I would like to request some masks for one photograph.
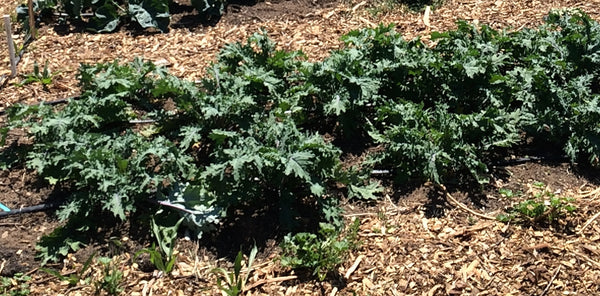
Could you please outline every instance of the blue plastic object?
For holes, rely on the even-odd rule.
[[[4,205],[5,204],[0,203],[0,210],[8,212],[11,211],[9,208]]]

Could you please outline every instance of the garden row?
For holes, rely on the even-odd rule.
[[[387,170],[397,186],[409,180],[429,180],[439,184],[460,179],[486,183],[489,177],[488,165],[524,151],[528,153],[557,153],[597,170],[600,165],[600,25],[578,10],[552,11],[542,27],[505,33],[459,21],[457,30],[431,34],[436,46],[429,47],[419,40],[405,41],[390,25],[354,31],[342,37],[346,45],[321,62],[307,62],[301,52],[278,51],[265,32],[253,35],[247,42],[226,45],[199,85],[174,77],[152,63],[136,60],[127,65],[115,63],[80,66],[81,96],[58,108],[51,105],[15,106],[8,110],[9,126],[2,129],[25,128],[33,143],[28,145],[13,143],[3,149],[2,156],[7,167],[23,164],[48,182],[70,192],[57,215],[68,224],[41,240],[40,249],[44,260],[54,260],[85,242],[85,234],[98,227],[102,220],[93,218],[108,213],[124,221],[152,200],[176,211],[158,212],[152,221],[159,245],[172,247],[173,228],[182,223],[199,235],[217,227],[220,221],[240,208],[278,208],[280,228],[296,234],[285,239],[286,265],[313,268],[322,279],[327,269],[340,262],[322,262],[336,256],[308,257],[316,255],[306,249],[324,242],[334,254],[350,247],[347,240],[336,238],[344,226],[339,205],[341,198],[376,199],[383,187],[370,175],[375,170]],[[362,161],[351,166],[340,161],[346,154],[363,155]]]
[[[42,20],[54,19],[55,15],[59,15],[59,22],[68,23],[84,27],[90,31],[99,33],[112,32],[124,24],[137,24],[141,29],[154,28],[162,32],[169,31],[170,15],[170,9],[173,5],[173,0],[54,0],[33,0],[33,8],[37,19]],[[198,17],[201,22],[207,22],[222,15],[225,10],[226,0],[191,0],[191,4],[198,11]],[[25,4],[17,7],[17,14],[21,20],[26,20],[28,16],[28,8]],[[25,26],[29,25],[28,21],[24,21]]]

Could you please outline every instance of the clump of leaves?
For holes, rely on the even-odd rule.
[[[246,268],[244,272],[242,272],[243,262],[243,253],[239,250],[234,262],[234,268],[232,272],[230,272],[223,268],[215,268],[210,271],[217,277],[217,285],[221,290],[222,294],[228,296],[236,296],[242,294],[245,290],[245,286],[252,270],[253,263],[258,251],[257,247],[255,245],[251,250],[247,260]]]
[[[124,290],[123,286],[123,272],[119,270],[117,265],[113,261],[110,257],[99,257],[98,262],[103,266],[102,273],[102,278],[95,282],[96,290],[98,292],[103,290],[110,295],[119,295]]]
[[[498,215],[497,219],[502,222],[516,222],[542,225],[553,224],[573,213],[576,209],[573,198],[558,196],[548,190],[543,183],[537,183],[533,185],[538,188],[538,192],[532,194],[532,197],[521,202],[506,210],[506,213]]]
[[[31,277],[21,273],[17,273],[10,277],[0,277],[0,289],[1,295],[12,296],[21,296],[30,295],[31,291],[30,292],[28,280],[29,282],[31,279]]]
[[[516,192],[516,193],[510,189],[506,188],[500,188],[498,191],[500,195],[504,197],[509,199],[515,197],[522,194],[520,193],[522,192]]]
[[[466,115],[453,113],[442,107],[433,110],[424,108],[423,104],[416,104],[409,102],[399,102],[380,108],[372,129],[369,133],[376,143],[384,145],[385,149],[381,153],[372,156],[374,161],[383,165],[394,164],[390,168],[395,170],[398,180],[406,180],[411,178],[422,179],[428,179],[437,183],[443,182],[446,177],[468,173],[481,183],[487,182],[486,175],[488,171],[484,155],[500,147],[509,147],[519,142],[518,127],[523,118],[519,112],[511,113],[490,109]]]
[[[81,221],[77,219],[71,219],[66,225],[56,228],[49,234],[42,237],[36,246],[37,256],[41,261],[41,265],[44,265],[49,262],[56,262],[70,252],[74,252],[82,248],[85,244],[85,237],[79,227],[89,227],[91,223],[85,220]]]
[[[216,141],[217,147],[222,148],[214,151],[212,164],[206,167],[201,176],[206,183],[214,185],[210,187],[220,199],[218,202],[233,206],[242,202],[260,202],[280,204],[280,220],[284,227],[293,227],[298,216],[294,208],[295,198],[313,196],[321,200],[327,189],[327,183],[336,180],[340,166],[339,158],[340,152],[333,145],[325,142],[321,136],[301,132],[290,119],[280,122],[275,118],[259,118],[248,130],[237,132],[214,130],[210,137]]]
[[[48,62],[47,60],[42,71],[40,71],[40,68],[36,60],[33,66],[33,72],[29,74],[23,74],[24,78],[17,86],[22,86],[33,83],[38,83],[42,84],[45,88],[52,83],[53,77],[56,73],[51,73],[48,67]]]
[[[360,221],[356,220],[344,238],[340,238],[340,232],[333,225],[326,223],[320,223],[320,230],[318,234],[303,232],[292,235],[288,233],[281,245],[282,253],[280,260],[282,266],[289,267],[294,269],[307,270],[321,281],[325,280],[326,276],[335,271],[346,259],[349,251],[355,247],[357,243],[357,239],[356,235]]]

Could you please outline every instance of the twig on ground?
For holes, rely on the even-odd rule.
[[[33,281],[34,284],[39,285],[44,284],[50,281],[51,280],[55,279],[56,277],[52,275],[48,275],[40,279]]]
[[[550,288],[551,287],[553,282],[556,278],[561,269],[562,265],[559,265],[554,273],[552,277],[549,281],[546,287],[540,296],[545,296],[548,292]]]
[[[496,220],[496,218],[491,216],[486,215],[475,211],[469,208],[465,205],[457,200],[448,192],[446,187],[442,184],[437,185],[440,187],[445,194],[448,199],[454,203],[459,207],[464,210],[478,217],[490,220]]]
[[[152,295],[153,286],[156,279],[157,278],[152,278],[150,281],[145,283],[142,289],[142,295],[145,296],[149,295],[148,293],[150,290],[150,295]]]
[[[0,223],[0,227],[13,227],[21,224],[19,223]]]
[[[406,207],[402,207],[394,206],[394,209],[386,211],[383,214],[387,215],[398,214],[405,214],[411,212],[420,207],[420,205],[414,205],[416,206]],[[382,214],[379,210],[378,212],[366,212],[358,213],[346,214],[342,214],[342,216],[346,217],[350,217],[371,216],[377,216]]]
[[[396,210],[398,209],[398,206],[393,203],[395,202],[393,202],[388,194],[385,195],[386,201],[388,201],[392,207]]]
[[[337,287],[333,287],[332,292],[331,291],[330,296],[335,296],[337,293],[338,292],[338,288]]]
[[[580,196],[578,197],[588,197],[593,196],[600,195],[600,187],[596,188],[597,189],[586,191],[582,191],[580,188]],[[583,187],[587,184],[585,184],[581,187]]]
[[[37,267],[31,270],[26,273],[24,274],[28,276],[29,276],[33,274],[39,270],[39,267]]]
[[[352,266],[347,270],[344,276],[347,279],[349,279],[350,275],[355,271],[362,260],[365,256],[363,255],[359,255],[356,259]]]
[[[436,294],[437,290],[443,289],[444,287],[443,285],[439,284],[438,284],[434,286],[428,291],[427,295],[432,296]]]
[[[585,229],[586,228],[596,219],[600,216],[600,212],[599,212],[586,221],[586,222],[578,232],[578,234],[582,234]]]
[[[593,260],[589,257],[584,254],[582,254],[578,252],[572,252],[576,255],[584,259],[589,263],[596,266],[596,267],[600,267],[600,263]]]

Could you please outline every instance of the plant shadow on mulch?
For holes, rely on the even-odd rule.
[[[293,217],[288,217],[287,211],[284,212],[273,197],[263,202],[255,202],[251,204],[244,204],[230,210],[227,215],[216,229],[202,234],[199,244],[219,258],[227,258],[233,261],[239,251],[247,255],[255,244],[260,251],[278,246],[284,236],[291,232],[316,232],[318,228],[319,217],[315,216],[317,212],[312,199],[298,200],[293,203]]]
[[[527,185],[536,182],[541,182],[550,189],[562,191],[577,184],[586,183],[593,186],[600,186],[600,176],[598,169],[586,164],[572,164],[564,162],[564,157],[548,157],[543,155],[539,157],[521,158],[498,165],[490,165],[489,184],[480,184],[472,178],[467,178],[450,180],[446,183],[447,193],[434,183],[414,180],[398,185],[391,178],[383,179],[383,183],[390,193],[390,197],[394,203],[418,205],[422,209],[426,218],[442,218],[446,216],[446,210],[457,207],[447,198],[446,193],[470,208],[481,213],[490,212],[496,212],[507,209],[511,203],[510,199],[499,198],[499,185],[514,192],[527,192]],[[556,229],[570,234],[573,227],[566,225],[553,225]]]

